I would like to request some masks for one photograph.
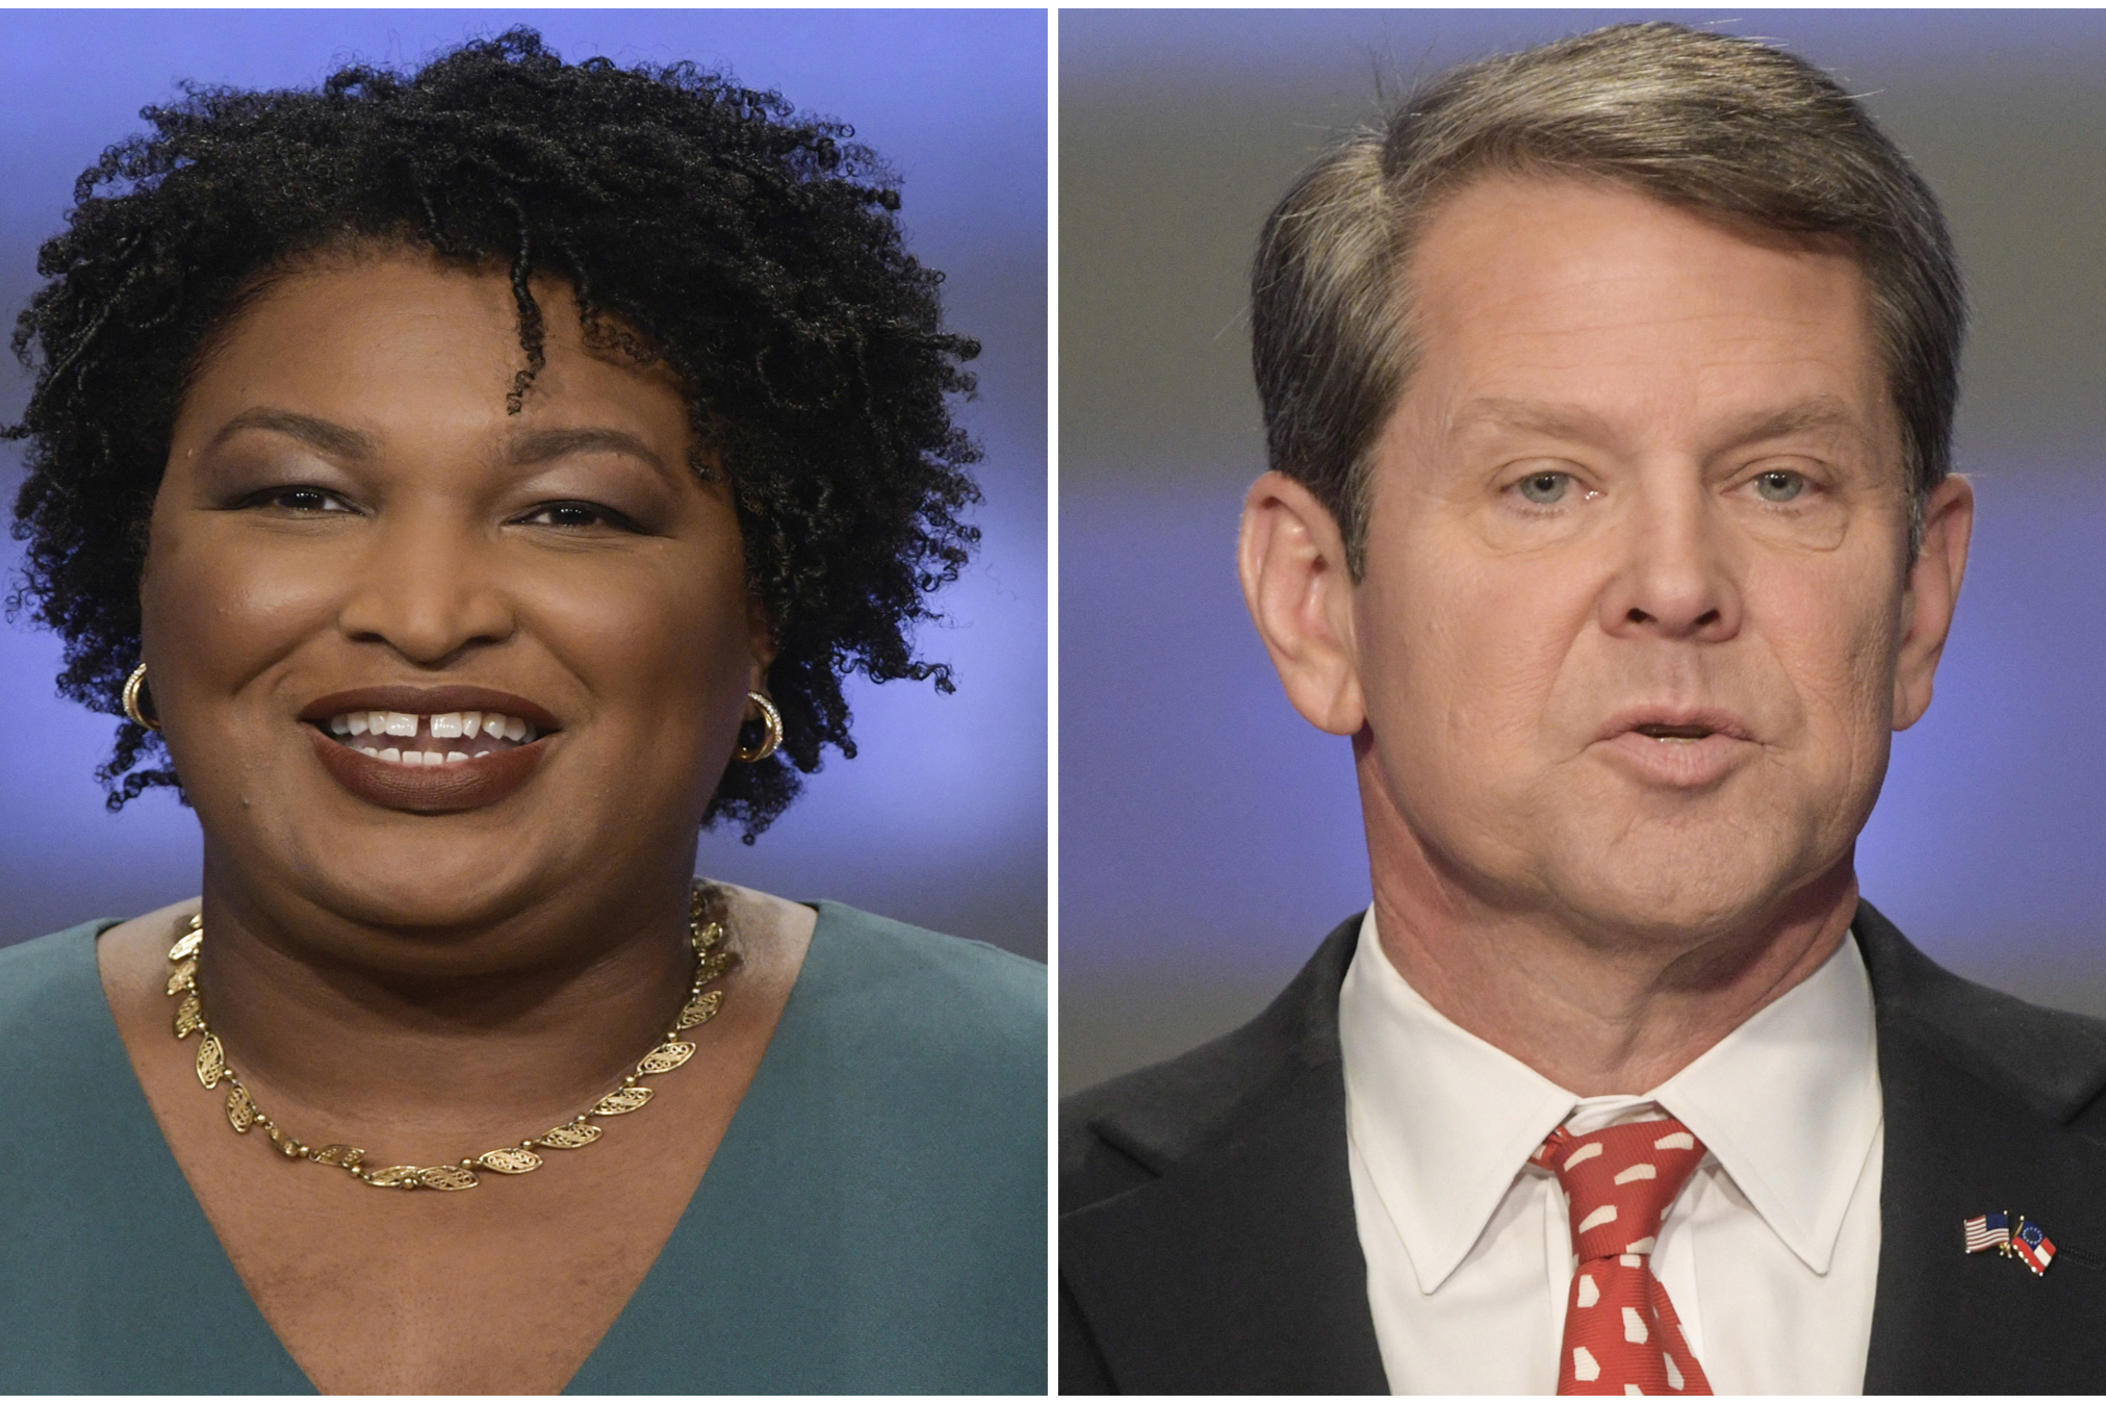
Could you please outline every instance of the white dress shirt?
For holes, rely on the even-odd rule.
[[[1883,1123],[1870,984],[1854,939],[1847,939],[1816,973],[1763,1009],[1688,1066],[1643,1096],[1576,1097],[1440,1014],[1405,982],[1382,951],[1370,909],[1339,997],[1350,1173],[1376,1337],[1392,1393],[1553,1394],[1573,1261],[1565,1196],[1553,1175],[1526,1162],[1560,1123],[1579,1135],[1619,1122],[1674,1115],[1709,1151],[1665,1217],[1651,1260],[1715,1393],[1862,1393],[1877,1270]]]

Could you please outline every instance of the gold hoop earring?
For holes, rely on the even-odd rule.
[[[140,705],[146,681],[147,665],[141,661],[129,675],[122,689],[121,700],[124,713],[132,722],[149,731],[157,732],[161,729],[157,721],[149,717]]]
[[[760,744],[754,747],[740,746],[735,753],[737,759],[748,764],[766,759],[777,751],[784,737],[783,724],[779,710],[768,696],[759,692],[748,692],[748,699],[760,709],[765,734]]]

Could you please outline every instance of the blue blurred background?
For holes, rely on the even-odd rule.
[[[1262,432],[1248,368],[1245,270],[1263,215],[1318,151],[1427,76],[1454,63],[1630,18],[1671,18],[1776,40],[1836,73],[1873,111],[1942,196],[1971,285],[1976,314],[1959,423],[1958,461],[1980,490],[1971,570],[1929,718],[1897,740],[1883,797],[1857,854],[1866,894],[1940,962],[2044,1003],[2106,1015],[2106,757],[2096,720],[2106,689],[2106,473],[2106,14],[2080,11],[1656,11],[1067,11],[1060,16],[1061,255],[1061,1065],[1069,1089],[1179,1050],[1249,1017],[1286,981],[1330,926],[1367,903],[1368,883],[1348,742],[1316,733],[1291,710],[1246,619],[1232,568],[1241,492],[1264,467]]]
[[[830,761],[796,805],[749,850],[731,832],[704,836],[703,872],[798,898],[829,897],[1043,958],[1046,944],[1046,15],[1029,11],[0,11],[0,303],[11,320],[35,286],[35,247],[60,227],[74,178],[110,143],[139,129],[138,108],[174,97],[179,80],[246,86],[312,85],[351,59],[412,66],[439,48],[529,22],[568,60],[605,55],[623,64],[691,59],[846,122],[900,171],[910,248],[944,273],[950,323],[983,342],[979,394],[961,419],[983,447],[982,549],[974,567],[939,599],[950,620],[921,634],[923,652],[954,663],[960,690],[948,698],[911,682],[851,688],[860,758]],[[97,915],[130,915],[195,892],[200,849],[194,820],[167,792],[153,792],[112,817],[91,774],[107,752],[114,724],[54,697],[57,644],[18,618],[0,638],[0,944]],[[0,420],[18,416],[28,382],[10,357],[0,369]],[[0,445],[0,491],[11,506],[21,471],[17,446]],[[0,567],[14,583],[19,543],[0,545]]]

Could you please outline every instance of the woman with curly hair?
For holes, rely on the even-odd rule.
[[[827,745],[851,755],[844,675],[950,681],[905,634],[967,558],[974,451],[949,417],[976,346],[942,328],[933,274],[902,250],[890,175],[842,129],[693,68],[566,64],[523,30],[400,73],[351,66],[314,91],[193,91],[87,172],[14,341],[35,372],[16,530],[28,543],[23,597],[66,644],[63,693],[126,718],[104,775],[116,802],[171,784],[194,809],[204,838],[201,896],[126,922],[97,921],[0,952],[0,1105],[22,1129],[0,1161],[0,1382],[26,1392],[1041,1392],[1044,1387],[1044,971],[1020,959],[826,903],[815,907],[692,878],[700,827],[727,818],[750,839],[783,809]]]

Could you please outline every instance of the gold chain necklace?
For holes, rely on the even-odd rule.
[[[641,1078],[670,1072],[690,1060],[697,1045],[678,1036],[709,1021],[720,1009],[724,990],[703,991],[737,962],[737,954],[723,945],[724,925],[709,913],[710,894],[697,882],[690,893],[690,942],[696,958],[695,972],[682,1008],[672,1026],[617,1087],[569,1121],[535,1137],[450,1164],[427,1166],[398,1165],[366,1169],[367,1151],[341,1142],[312,1147],[289,1134],[262,1111],[227,1060],[224,1045],[205,1020],[198,988],[198,957],[204,938],[201,913],[190,918],[185,932],[167,952],[172,968],[165,989],[177,1002],[173,1028],[177,1040],[202,1035],[194,1063],[199,1081],[208,1091],[227,1083],[225,1113],[234,1132],[243,1134],[259,1126],[283,1156],[341,1168],[366,1184],[381,1188],[461,1191],[479,1185],[478,1169],[512,1176],[531,1172],[545,1163],[535,1148],[577,1149],[600,1139],[603,1129],[592,1120],[633,1113],[650,1101],[653,1088],[641,1084]]]

